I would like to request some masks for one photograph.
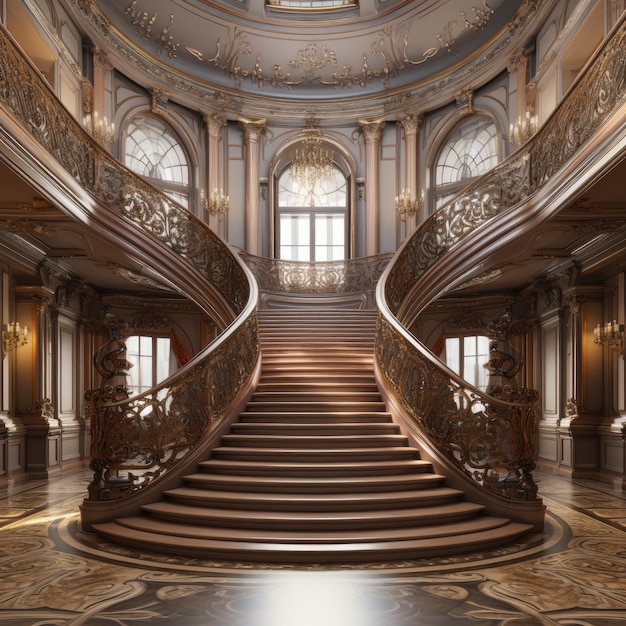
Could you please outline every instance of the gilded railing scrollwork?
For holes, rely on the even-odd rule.
[[[512,395],[511,399],[484,394],[457,377],[452,377],[416,345],[404,339],[383,317],[379,316],[376,338],[376,359],[387,389],[391,390],[403,409],[420,428],[424,435],[466,475],[493,493],[509,499],[532,500],[536,498],[537,488],[531,476],[534,468],[535,406],[538,395],[532,390],[522,389]]]
[[[237,332],[190,368],[184,368],[171,379],[143,394],[128,398],[121,385],[110,385],[88,393],[88,401],[95,403],[96,419],[92,419],[92,467],[95,477],[89,487],[90,498],[96,500],[116,499],[138,491],[179,463],[181,458],[196,447],[220,420],[241,388],[252,376],[258,353],[258,343],[256,317],[251,315]]]
[[[533,482],[536,392],[526,389],[488,395],[470,386],[448,369],[406,330],[433,296],[424,296],[424,278],[435,264],[480,227],[522,201],[545,185],[571,159],[599,128],[626,100],[626,21],[625,16],[555,112],[535,136],[519,150],[437,210],[424,222],[393,260],[382,278],[377,292],[379,315],[376,343],[376,358],[379,374],[393,399],[443,457],[488,490],[509,499],[536,500],[536,487]]]
[[[301,262],[259,257],[241,251],[241,256],[254,274],[261,290],[294,294],[302,294],[373,293],[379,278],[393,256],[393,253],[381,254],[375,256],[325,262]]]
[[[104,378],[101,386],[88,392],[92,430],[92,464],[94,479],[89,488],[90,500],[105,500],[129,496],[143,488],[178,464],[225,415],[252,377],[258,361],[258,344],[256,318],[256,285],[251,274],[223,241],[196,217],[125,168],[91,138],[63,106],[43,78],[24,56],[4,28],[0,26],[0,105],[3,116],[16,122],[85,190],[100,204],[133,222],[137,230],[174,253],[184,275],[192,270],[205,280],[191,280],[185,294],[207,311],[219,299],[219,317],[225,332],[165,382],[143,394],[129,398],[123,381],[124,329],[114,330],[101,355],[99,373]],[[90,206],[84,206],[94,224],[107,218]]]

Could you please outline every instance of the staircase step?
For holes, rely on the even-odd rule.
[[[365,476],[300,477],[287,475],[263,476],[246,476],[227,474],[213,474],[203,472],[189,475],[184,478],[186,484],[195,488],[234,491],[245,491],[276,493],[352,493],[368,491],[374,491],[418,489],[424,489],[442,485],[445,480],[444,476],[433,473],[394,474],[375,477]]]
[[[343,422],[327,423],[305,423],[261,421],[236,422],[231,427],[230,432],[234,434],[249,435],[253,434],[264,435],[274,435],[274,434],[303,436],[352,435],[399,434],[399,427],[392,422],[370,423],[349,423]]]
[[[429,506],[442,504],[459,499],[463,495],[462,491],[446,487],[435,487],[417,490],[358,493],[311,493],[229,492],[189,487],[178,487],[164,492],[165,496],[177,502],[202,506],[212,506],[253,511],[264,510],[272,510],[327,511],[389,509],[424,505]]]
[[[230,433],[222,436],[221,443],[222,447],[260,448],[264,449],[269,447],[277,449],[318,450],[330,451],[357,448],[379,448],[409,446],[406,437],[400,434],[369,434],[353,435],[349,434],[315,435],[304,436],[283,434],[248,434]]]
[[[361,561],[406,559],[416,555],[425,558],[470,551],[490,549],[514,540],[530,530],[530,525],[513,523],[484,531],[457,535],[397,541],[363,542],[351,542],[348,550],[345,543],[321,543],[317,544],[288,542],[273,543],[241,541],[226,541],[187,537],[178,537],[175,542],[170,535],[133,529],[119,524],[109,523],[96,525],[95,529],[104,536],[131,547],[143,550],[150,549],[165,553],[192,557],[219,558],[255,562],[293,562],[338,563]]]
[[[479,504],[457,501],[439,505],[431,505],[414,508],[409,507],[397,510],[391,509],[309,511],[295,510],[255,510],[253,514],[243,509],[221,508],[211,506],[203,507],[197,505],[166,500],[142,506],[143,511],[158,519],[186,524],[227,528],[267,529],[285,532],[296,530],[300,532],[305,530],[330,532],[352,530],[413,528],[467,521],[483,514],[485,508]]]
[[[137,516],[120,520],[120,524],[130,529],[167,535],[176,540],[180,537],[186,537],[210,540],[229,541],[246,541],[254,543],[288,542],[294,544],[338,544],[356,540],[363,543],[375,542],[406,541],[422,539],[448,537],[468,533],[484,532],[502,527],[506,522],[500,518],[484,516],[463,521],[416,527],[388,528],[356,530],[345,530],[337,529],[304,531],[303,529],[283,530],[212,527],[204,525],[181,524],[152,517]]]
[[[378,402],[328,401],[304,401],[300,402],[287,400],[282,402],[275,401],[273,402],[255,401],[248,404],[247,409],[257,412],[271,412],[300,411],[307,413],[312,412],[332,411],[337,412],[344,410],[349,412],[362,411],[368,413],[374,411],[386,412],[386,406],[382,401]]]
[[[268,463],[277,462],[292,462],[296,461],[311,463],[317,462],[324,463],[332,462],[336,463],[355,462],[387,461],[416,458],[418,454],[416,450],[408,446],[377,448],[338,448],[330,450],[326,448],[317,449],[285,448],[270,447],[266,448],[220,446],[212,451],[214,458],[254,461],[263,461]]]
[[[334,424],[341,423],[360,424],[383,423],[392,422],[391,415],[385,411],[371,411],[367,412],[353,411],[321,411],[315,412],[309,411],[305,412],[293,411],[259,411],[247,410],[239,415],[239,422],[271,422],[285,424]]]
[[[391,460],[379,461],[374,459],[358,462],[337,462],[331,457],[331,462],[304,462],[300,459],[291,462],[287,461],[267,463],[263,460],[252,461],[217,458],[212,458],[199,463],[199,469],[213,473],[257,476],[261,475],[265,476],[286,475],[297,477],[308,477],[312,478],[334,476],[372,476],[376,477],[403,473],[426,472],[432,470],[432,463],[418,458],[412,458],[395,461]]]

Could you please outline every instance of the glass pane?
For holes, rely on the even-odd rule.
[[[156,340],[157,345],[156,356],[156,378],[155,383],[158,384],[167,378],[170,374],[170,359],[171,355],[170,342],[170,337],[158,337]]]
[[[440,153],[436,167],[436,186],[466,181],[481,175],[497,164],[498,147],[496,127],[490,119],[476,117],[458,128],[450,137]]]
[[[318,214],[315,215],[315,261],[323,261],[340,260],[345,258],[344,250],[345,244],[345,220],[343,215],[329,214]]]
[[[181,145],[170,129],[158,120],[148,117],[140,117],[131,121],[128,125],[124,151],[124,162],[132,170],[145,177],[174,182],[183,185],[189,185],[189,171],[188,160]]]
[[[284,214],[280,216],[279,236],[280,246],[280,258],[285,260],[304,261],[310,261],[310,214]]]
[[[445,343],[446,365],[459,376],[461,374],[460,367],[460,343],[459,338],[454,337],[452,338],[446,338]]]
[[[152,336],[140,336],[140,347],[139,351],[142,356],[152,356]]]
[[[289,168],[285,169],[278,179],[278,207],[345,207],[347,202],[347,183],[346,178],[341,170],[335,167],[330,178],[319,181],[310,189],[300,184],[293,179]]]

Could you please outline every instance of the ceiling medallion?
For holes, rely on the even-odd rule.
[[[261,52],[253,53],[253,46],[248,38],[253,34],[236,27],[227,27],[227,36],[224,43],[218,37],[213,55],[208,55],[193,47],[183,46],[184,50],[200,61],[213,65],[234,80],[236,89],[240,88],[243,82],[247,81],[260,87],[290,88],[305,84],[315,84],[341,88],[364,87],[379,79],[385,88],[390,88],[389,79],[397,76],[408,67],[424,64],[443,49],[456,54],[457,29],[463,28],[477,32],[485,28],[495,11],[483,0],[483,8],[472,7],[473,19],[460,10],[460,21],[450,20],[436,36],[440,43],[438,47],[430,47],[413,59],[408,52],[410,30],[414,21],[404,22],[397,27],[389,25],[380,30],[370,45],[370,54],[382,60],[382,67],[371,68],[367,52],[362,52],[362,66],[354,72],[350,64],[340,64],[334,51],[324,43],[311,42],[296,53],[296,58],[288,61],[288,66],[296,75],[284,71],[282,65],[274,64],[270,75],[263,71]],[[155,40],[157,54],[166,53],[169,58],[177,58],[180,44],[170,33],[174,22],[174,14],[169,15],[169,22],[158,31],[156,11],[151,15],[137,7],[137,0],[133,1],[125,10],[136,32],[144,41]],[[243,62],[244,57],[253,57],[254,63],[246,68]]]

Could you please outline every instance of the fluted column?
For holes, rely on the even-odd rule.
[[[245,147],[246,177],[245,209],[246,245],[246,251],[253,255],[259,255],[259,205],[260,191],[259,186],[260,140],[265,131],[265,120],[258,120],[254,121],[240,120],[239,124],[244,135]]]
[[[228,190],[221,180],[220,173],[219,142],[221,138],[222,129],[227,122],[214,113],[205,116],[207,154],[206,159],[206,198],[209,199],[214,191],[218,189],[224,189],[224,193],[228,195]],[[219,233],[220,218],[220,214],[212,215],[209,213],[206,218],[211,229],[218,233],[223,235],[224,233]]]
[[[378,121],[358,120],[362,129],[365,145],[365,255],[369,256],[377,254],[379,250],[379,149],[383,129],[385,125],[385,121]]]
[[[405,184],[412,202],[419,197],[418,184],[417,142],[418,135],[423,123],[423,117],[416,115],[407,115],[401,121],[401,125],[404,131],[405,159]],[[408,237],[416,230],[418,214],[406,218],[406,236]]]

